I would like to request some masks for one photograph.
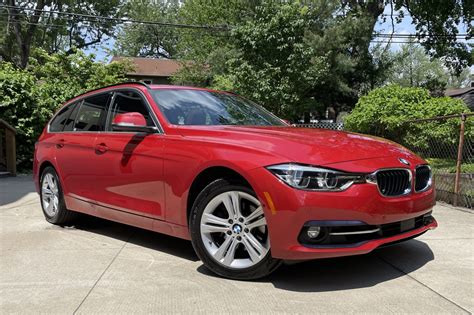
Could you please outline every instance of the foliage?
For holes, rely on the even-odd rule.
[[[443,58],[447,66],[448,66],[458,74],[465,68],[472,65],[474,61],[467,44],[457,39],[456,36],[459,32],[458,27],[464,26],[471,38],[474,34],[474,28],[472,23],[474,16],[474,5],[472,0],[428,1],[392,0],[395,5],[395,9],[405,8],[412,18],[412,24],[414,24],[416,29],[416,37],[421,40],[421,44],[430,55],[435,58]],[[401,14],[402,18],[404,14]]]
[[[345,126],[348,130],[380,136],[406,145],[412,148],[425,149],[429,139],[432,140],[436,139],[439,144],[451,145],[456,142],[459,136],[459,129],[460,119],[449,119],[445,121],[441,121],[418,123],[406,123],[410,120],[470,112],[463,101],[446,97],[431,97],[429,91],[421,88],[405,88],[395,85],[389,85],[372,91],[367,95],[360,98],[353,111],[345,119]],[[468,124],[465,130],[469,136],[474,130],[472,124]]]
[[[459,88],[463,87],[469,83],[470,68],[467,68],[457,75],[445,67],[442,61],[438,59],[431,60],[429,56],[422,47],[410,40],[408,43],[401,46],[401,50],[393,54],[393,63],[388,74],[387,82],[405,87],[423,87],[428,89],[433,94],[438,95],[442,95],[446,87],[451,88]]]
[[[174,83],[229,88],[242,93],[291,119],[305,111],[319,112],[322,117],[327,107],[333,107],[337,112],[350,110],[360,96],[377,87],[382,86],[393,69],[392,64],[398,61],[390,52],[389,45],[373,43],[376,24],[393,18],[394,25],[405,19],[410,15],[416,28],[415,36],[429,51],[431,56],[447,56],[443,61],[458,73],[467,65],[472,64],[472,55],[465,44],[456,41],[457,26],[465,25],[471,33],[469,19],[472,14],[472,7],[464,0],[438,2],[397,0],[377,1],[352,1],[320,0],[308,2],[296,1],[269,1],[257,0],[229,1],[186,0],[168,15],[162,8],[172,8],[175,0],[160,0],[143,6],[136,0],[137,5],[129,7],[134,18],[145,20],[152,17],[151,8],[156,7],[164,16],[155,17],[157,21],[174,21],[184,24],[220,27],[224,30],[175,28],[171,30],[164,27],[152,32],[146,27],[136,26],[124,27],[117,40],[118,48],[131,47],[117,51],[130,55],[144,55],[158,57],[170,57],[194,62],[186,65],[174,79]],[[434,75],[422,79],[423,85],[438,93],[450,80]],[[152,49],[148,38],[153,39],[159,49]],[[167,38],[172,39],[171,44],[160,44]],[[173,52],[169,54],[161,54],[160,49]],[[284,40],[289,42],[288,47],[282,49]],[[302,57],[301,63],[295,62],[295,58]],[[303,70],[301,77],[294,75]],[[301,82],[302,86],[296,86],[295,82]],[[155,39],[154,33],[161,35]]]
[[[428,158],[427,161],[429,162],[435,173],[442,172],[455,173],[456,171],[456,166],[457,162],[456,159],[436,158]],[[467,161],[463,161],[461,165],[461,173],[474,173],[474,163]]]
[[[178,32],[175,28],[146,24],[127,24],[120,28],[117,38],[114,54],[124,56],[142,56],[140,57],[152,56],[164,58],[170,58],[175,56],[179,30]],[[124,9],[127,13],[128,18],[137,20],[170,23],[176,22],[179,6],[179,0],[165,1],[153,1],[131,0],[126,3]]]
[[[262,104],[276,114],[285,117],[294,117],[302,111],[302,106],[309,106],[312,100],[307,94],[313,87],[327,75],[325,59],[313,57],[314,53],[305,41],[305,32],[310,23],[310,11],[308,7],[293,4],[277,5],[271,4],[257,7],[254,17],[244,24],[234,29],[232,34],[235,44],[239,49],[240,54],[228,61],[230,75],[226,78],[233,83],[234,90]]]
[[[87,56],[83,53],[48,55],[44,50],[36,50],[30,60],[30,65],[24,70],[16,68],[10,63],[6,62],[0,63],[0,118],[6,121],[17,129],[17,162],[20,170],[31,170],[32,155],[34,147],[34,143],[53,114],[66,100],[88,90],[115,83],[124,80],[125,74],[129,69],[129,65],[115,62],[109,65],[94,62],[94,56]]]
[[[359,97],[372,89],[381,85],[392,62],[392,58],[380,44],[371,46],[372,32],[374,17],[366,13],[357,6],[353,8],[346,13],[333,16],[332,12],[338,10],[337,5],[336,8],[327,8],[317,15],[317,24],[307,34],[307,40],[317,56],[322,56],[326,58],[329,70],[325,80],[319,84],[312,93],[323,105],[333,107],[338,111],[351,109],[357,101]]]
[[[205,54],[197,53],[191,48],[188,56],[197,58],[199,66],[187,67],[175,76],[174,82],[179,84],[188,83],[195,85],[205,84],[217,89],[233,90],[260,103],[277,114],[289,118],[297,118],[302,111],[315,109],[320,105],[310,93],[323,79],[328,73],[324,56],[314,56],[314,50],[307,44],[305,35],[313,20],[315,11],[298,3],[283,3],[267,2],[257,6],[245,9],[237,4],[231,4],[229,20],[240,22],[231,32],[229,38],[225,38],[221,43],[209,41],[208,46],[203,48]],[[212,15],[205,6],[203,1],[191,1],[195,7],[199,3],[203,6],[201,18]],[[201,69],[200,75],[195,71]]]
[[[213,1],[205,0],[186,0],[180,8],[178,15],[178,19],[181,23],[195,25],[202,25],[218,27],[230,27],[240,25],[250,19],[256,7],[262,1],[258,0],[245,0],[237,1],[217,0]],[[210,55],[216,55],[214,51],[221,51],[226,48],[229,49],[229,45],[233,47],[232,39],[227,31],[182,29],[179,33],[178,52],[179,58],[201,62],[211,62]]]
[[[0,24],[0,54],[4,60],[11,62],[22,68],[26,67],[32,48],[38,47],[45,50],[49,53],[54,53],[62,51],[73,53],[75,49],[79,49],[93,46],[99,44],[104,40],[113,36],[115,32],[116,21],[109,18],[116,18],[122,16],[122,0],[105,1],[95,0],[83,0],[79,1],[73,0],[48,0],[26,1],[10,0],[5,2],[6,6],[0,8],[0,14],[6,16]],[[105,19],[96,19],[89,16],[105,16]],[[61,12],[53,14],[46,11]]]
[[[177,72],[172,78],[172,82],[177,85],[188,85],[202,87],[208,86],[209,80],[209,68],[205,64],[196,62],[189,62],[191,63],[182,62],[180,71]]]

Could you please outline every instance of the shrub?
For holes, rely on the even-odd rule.
[[[26,70],[17,69],[10,63],[4,62],[0,64],[0,118],[4,120],[17,129],[17,162],[19,171],[31,171],[34,144],[47,122],[62,103],[76,95],[91,89],[124,81],[126,72],[130,69],[129,64],[123,63],[102,64],[94,62],[94,55],[87,56],[83,53],[47,55],[43,50],[36,50]]]
[[[447,97],[431,97],[429,91],[421,88],[405,88],[395,85],[389,85],[372,91],[367,95],[360,98],[354,109],[345,119],[345,126],[347,130],[383,137],[411,147],[425,149],[429,141],[436,140],[439,144],[452,145],[458,140],[460,119],[450,119],[443,121],[438,121],[418,123],[406,123],[410,120],[470,112],[463,101]],[[467,134],[471,134],[473,129],[470,122],[466,127]]]

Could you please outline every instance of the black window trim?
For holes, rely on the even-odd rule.
[[[156,134],[164,134],[164,131],[159,121],[148,100],[144,94],[140,89],[131,87],[127,88],[119,88],[113,90],[113,94],[110,100],[108,105],[106,122],[105,129],[102,133],[124,134],[131,133],[137,133],[135,132],[129,132],[119,131],[107,130],[107,125],[108,127],[111,117],[112,105],[118,92],[130,91],[137,92],[141,98],[145,105],[145,106],[149,113],[153,123],[157,129]]]
[[[64,126],[63,131],[59,131],[55,132],[50,131],[50,124],[56,117],[61,110],[63,108],[67,106],[81,106],[86,98],[97,96],[101,94],[105,94],[110,93],[111,95],[106,105],[106,112],[107,110],[105,125],[106,128],[108,122],[112,103],[115,97],[115,93],[121,91],[128,91],[132,90],[138,93],[144,102],[147,108],[151,115],[150,116],[153,122],[158,129],[156,134],[164,134],[164,131],[157,117],[144,93],[140,89],[133,87],[129,87],[125,88],[120,88],[104,91],[98,91],[94,93],[78,98],[71,102],[67,103],[57,111],[51,119],[47,126],[47,132],[52,134],[59,133],[118,133],[125,134],[128,132],[108,131],[107,130],[101,131],[64,131]],[[74,126],[76,121],[77,115],[74,121]]]

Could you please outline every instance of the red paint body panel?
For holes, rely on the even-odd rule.
[[[165,201],[163,183],[163,141],[162,136],[156,134],[146,135],[123,132],[102,132],[96,138],[96,144],[107,148],[105,152],[96,154],[94,166],[94,175],[91,179],[99,197],[95,198],[96,202],[104,206],[137,213],[154,218],[164,218],[163,210]]]
[[[225,167],[233,170],[246,179],[255,191],[264,208],[270,236],[272,255],[277,258],[288,259],[309,259],[366,253],[381,245],[417,235],[436,226],[436,221],[422,228],[388,238],[369,241],[357,247],[347,248],[311,248],[301,245],[296,238],[305,222],[313,220],[355,220],[375,225],[410,219],[430,212],[435,202],[434,187],[422,193],[411,193],[405,196],[392,198],[382,196],[375,185],[367,183],[354,185],[342,192],[311,192],[294,189],[279,180],[264,167],[269,165],[289,162],[328,167],[349,172],[370,173],[383,168],[408,168],[413,172],[415,167],[426,162],[408,150],[390,141],[365,135],[327,130],[286,127],[200,126],[178,126],[169,124],[156,105],[147,87],[138,84],[120,85],[121,89],[130,88],[142,92],[156,116],[163,133],[146,135],[120,132],[50,133],[45,129],[36,147],[34,161],[35,184],[39,190],[40,169],[48,162],[55,167],[60,177],[68,208],[100,217],[183,238],[189,239],[187,212],[189,190],[193,182],[200,173],[211,167]],[[154,89],[198,89],[185,87],[167,86],[153,86]],[[275,211],[271,211],[264,193],[272,198]],[[401,165],[398,158],[403,158],[410,162],[410,166]],[[94,91],[73,99],[69,103],[98,92]],[[109,87],[98,91],[112,91],[118,87]]]
[[[123,123],[138,126],[146,126],[146,121],[143,115],[137,112],[131,112],[133,113],[117,114],[115,117],[113,121],[114,124],[118,124]]]

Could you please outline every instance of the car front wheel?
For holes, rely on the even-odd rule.
[[[243,183],[231,180],[220,179],[211,183],[199,194],[192,209],[190,227],[193,245],[199,257],[210,270],[222,276],[235,279],[256,279],[266,276],[279,266],[280,261],[271,257],[269,233],[262,205],[256,197],[254,192]]]

